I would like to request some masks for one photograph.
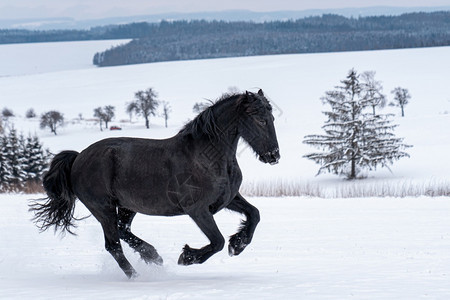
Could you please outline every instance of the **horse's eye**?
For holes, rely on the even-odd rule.
[[[263,126],[267,125],[267,121],[265,120],[260,119],[259,118],[258,123]]]

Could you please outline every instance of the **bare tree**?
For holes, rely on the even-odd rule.
[[[108,123],[114,118],[115,114],[115,107],[110,105],[108,105],[104,107],[103,112],[104,112],[103,119],[105,123],[105,128],[108,129]]]
[[[108,129],[108,123],[114,118],[115,114],[115,107],[110,105],[103,107],[98,107],[94,109],[94,117],[98,118],[100,123],[100,129],[102,132],[102,121],[105,122],[105,128]]]
[[[129,102],[126,107],[126,111],[129,115],[130,119],[130,123],[132,121],[132,117],[133,113],[137,110],[137,106],[135,101],[131,101],[133,102]]]
[[[27,110],[26,113],[26,118],[30,119],[31,118],[35,118],[36,116],[36,114],[33,108],[31,108]]]
[[[101,132],[103,130],[102,127],[103,117],[104,113],[102,107],[98,107],[94,109],[94,117],[95,117],[99,119],[100,128]]]
[[[198,102],[194,104],[193,108],[193,112],[197,114],[201,112],[210,106],[209,105],[209,104],[205,102]]]
[[[48,127],[51,131],[53,134],[57,135],[56,129],[64,124],[64,119],[63,114],[57,111],[50,111],[41,115],[40,128],[44,129]]]
[[[169,118],[169,116],[172,111],[171,107],[167,101],[163,101],[162,103],[163,107],[162,117],[163,116],[165,120],[165,127],[167,128],[168,125],[167,122]]]
[[[401,113],[403,118],[404,116],[404,106],[409,103],[409,100],[411,97],[408,90],[404,88],[400,87],[396,87],[395,89],[390,92],[395,95],[394,96],[394,101],[393,101],[388,105],[392,106],[396,106],[401,108]]]
[[[380,81],[375,80],[375,76],[376,72],[374,71],[366,71],[361,74],[362,97],[366,99],[372,107],[373,115],[376,115],[376,107],[382,108],[386,106],[386,96],[382,92],[383,88]]]
[[[7,118],[15,116],[14,115],[14,114],[12,110],[8,108],[4,107],[6,108],[3,108],[2,112],[2,116],[7,119]]]
[[[127,104],[127,108],[126,109],[127,113],[139,115],[143,116],[145,120],[145,124],[147,129],[149,128],[149,119],[150,115],[156,115],[156,109],[160,103],[157,99],[157,93],[151,88],[146,89],[148,90],[143,91],[139,91],[135,93],[135,100]]]

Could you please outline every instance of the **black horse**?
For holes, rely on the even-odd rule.
[[[137,212],[149,215],[172,216],[188,214],[211,242],[197,250],[185,245],[177,263],[182,265],[201,264],[224,247],[225,241],[212,216],[223,208],[242,213],[246,216],[238,232],[229,238],[229,255],[239,255],[251,241],[255,229],[260,219],[258,210],[244,199],[239,192],[242,175],[236,159],[238,140],[242,137],[256,153],[262,162],[274,164],[279,160],[279,150],[274,126],[271,106],[261,90],[257,93],[247,92],[224,97],[202,112],[173,137],[162,140],[131,138],[110,138],[94,143],[80,153],[73,151],[64,151],[56,155],[52,161],[49,170],[44,177],[43,184],[48,197],[43,199],[44,203],[35,202],[31,205],[37,225],[43,230],[55,225],[55,231],[59,229],[72,233],[74,206],[77,197],[100,223],[104,232],[105,246],[128,277],[136,276],[136,272],[124,255],[120,242],[120,238],[137,252],[146,263],[162,264],[163,260],[154,247],[134,235],[130,230],[131,223]]]

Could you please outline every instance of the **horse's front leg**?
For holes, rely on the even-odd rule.
[[[251,241],[256,227],[260,220],[260,217],[258,209],[249,203],[238,193],[232,201],[226,208],[231,210],[245,214],[246,220],[242,222],[241,226],[238,232],[230,237],[228,250],[230,256],[239,255]]]
[[[207,208],[201,208],[203,209],[193,211],[188,213],[188,214],[194,221],[210,241],[210,244],[199,249],[190,248],[187,244],[183,249],[183,253],[179,256],[178,264],[183,265],[200,264],[206,261],[210,257],[224,248],[225,241],[217,226],[211,213]]]

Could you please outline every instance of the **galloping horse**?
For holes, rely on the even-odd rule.
[[[100,223],[104,232],[106,250],[111,254],[128,277],[136,276],[136,272],[124,255],[119,239],[127,243],[148,263],[162,264],[163,260],[153,246],[135,236],[129,228],[136,213],[163,216],[189,215],[211,242],[198,250],[185,245],[177,263],[184,265],[201,264],[224,247],[225,241],[214,220],[213,215],[224,208],[244,214],[246,218],[237,233],[230,237],[228,249],[230,255],[239,255],[251,241],[256,227],[260,219],[258,210],[244,199],[238,191],[243,178],[236,159],[237,144],[241,137],[249,144],[262,162],[276,164],[280,158],[271,106],[261,90],[256,93],[248,92],[225,96],[202,112],[171,138],[160,140],[133,138],[110,138],[98,141],[79,153],[75,151],[63,151],[54,157],[43,181],[47,197],[43,199],[44,203],[36,202],[30,205],[35,214],[35,221],[42,231],[52,226],[70,233],[75,221],[73,216],[76,199],[80,200]]]

